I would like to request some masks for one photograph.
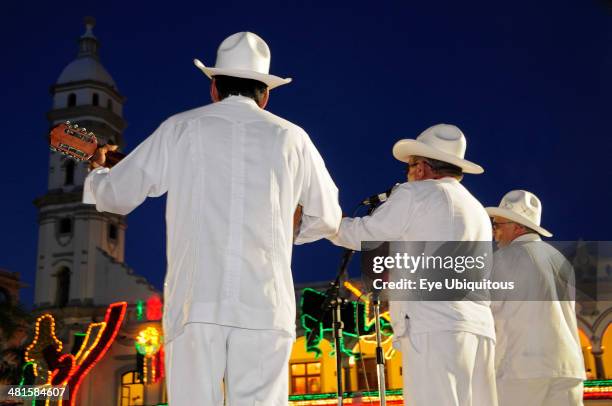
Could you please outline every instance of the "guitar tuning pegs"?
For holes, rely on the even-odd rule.
[[[87,131],[88,130],[84,127],[80,129],[81,132],[86,133]]]
[[[68,119],[66,122],[65,120],[65,124],[69,126],[71,125],[71,123]]]

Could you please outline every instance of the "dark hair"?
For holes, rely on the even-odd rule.
[[[256,80],[220,75],[214,76],[217,91],[221,100],[222,100],[231,95],[240,95],[251,98],[259,104],[265,93],[268,86],[264,83]]]
[[[439,175],[450,176],[460,179],[463,177],[463,172],[461,168],[455,165],[443,161],[437,160],[430,158],[418,156],[417,158],[415,155],[415,158],[425,161],[429,165],[433,171]]]

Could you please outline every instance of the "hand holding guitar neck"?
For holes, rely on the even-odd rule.
[[[116,151],[118,149],[118,145],[106,144],[98,147],[93,155],[90,160],[90,166],[92,170],[98,167],[106,167],[111,168],[122,159],[125,155],[122,154]]]
[[[126,155],[115,150],[119,147],[111,144],[99,145],[96,137],[93,132],[88,132],[87,129],[81,127],[68,121],[53,128],[49,136],[50,149],[68,156],[78,161],[90,161],[92,168],[103,166],[110,168],[116,164]]]

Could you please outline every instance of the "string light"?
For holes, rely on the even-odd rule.
[[[146,385],[147,381],[147,374],[148,376],[147,369],[147,358],[146,355],[143,359],[143,381]]]
[[[99,328],[99,329],[95,338],[92,344],[82,355],[81,362],[88,357],[92,350],[96,348],[99,343],[101,339],[102,334],[105,332],[107,326],[105,322],[100,322],[102,323],[96,323]],[[88,328],[88,332],[90,331]],[[89,340],[89,337],[85,337],[88,338]]]
[[[123,321],[127,307],[127,302],[118,302],[110,305],[107,309],[104,322],[89,324],[86,335],[76,356],[69,353],[62,354],[63,343],[55,337],[55,320],[51,314],[45,314],[37,318],[34,338],[31,344],[26,348],[25,359],[28,364],[32,365],[35,377],[37,374],[37,368],[41,367],[37,358],[44,360],[43,351],[50,346],[56,350],[57,357],[52,363],[55,367],[47,372],[47,379],[46,384],[51,384],[55,386],[62,386],[70,388],[70,400],[62,400],[58,403],[64,406],[75,406],[78,390],[82,381],[88,373],[106,353],[113,342]],[[93,343],[89,344],[94,330],[97,329]],[[50,404],[48,398],[44,405]]]
[[[612,380],[595,380],[593,381],[584,381],[584,399],[612,399]]]
[[[316,394],[294,395],[289,396],[289,404],[292,406],[328,406],[337,405],[337,393],[325,393],[323,394]],[[358,393],[354,392],[343,393],[343,404],[351,405],[352,404],[370,404],[371,401],[375,406],[379,401],[379,391],[371,391]],[[386,390],[386,400],[388,405],[403,405],[402,389]]]
[[[159,330],[153,326],[149,326],[140,331],[137,336],[135,345],[139,354],[143,355],[143,382],[147,384],[148,378],[148,371],[150,366],[151,372],[151,382],[157,382],[157,369],[160,363],[159,360],[159,354],[162,344],[163,338]]]
[[[70,389],[70,401],[62,401],[62,406],[75,406],[78,390],[83,380],[88,373],[106,353],[111,345],[114,341],[123,321],[127,307],[127,302],[118,302],[110,305],[107,309],[104,321],[105,325],[97,337],[94,345],[87,352],[74,372],[67,381],[67,385]]]
[[[26,362],[37,361],[31,354],[36,346],[39,345],[43,347],[39,350],[34,353],[42,358],[42,351],[51,344],[48,343],[54,343],[58,351],[61,351],[63,347],[63,343],[55,336],[55,321],[53,315],[47,313],[38,317],[35,324],[35,334],[32,343],[26,348],[25,357]],[[45,338],[46,340],[41,340],[41,325],[44,321],[48,323],[48,333]]]
[[[152,356],[158,352],[161,346],[162,342],[162,337],[158,329],[154,327],[149,326],[139,332],[136,338],[136,348],[141,355],[148,356]]]
[[[136,311],[137,319],[138,321],[142,321],[144,317],[144,303],[142,300],[138,300],[136,304]]]
[[[99,338],[100,334],[104,329],[107,323],[103,322],[97,323],[91,323],[88,327],[87,331],[79,349],[79,350],[75,356],[76,361],[79,362],[84,354],[85,356],[85,348],[90,349],[94,347],[96,343]],[[94,327],[99,329],[96,335],[96,341],[90,346],[88,346],[88,343],[92,334]]]
[[[147,300],[146,305],[146,316],[147,320],[152,321],[157,321],[162,319],[163,313],[163,304],[161,299],[158,294],[154,294]]]
[[[392,345],[390,345],[394,334],[384,332],[390,330],[390,313],[387,311],[380,314],[382,335],[384,336],[381,345],[387,347],[384,354],[385,359],[390,360],[394,356],[396,352]],[[366,295],[363,295],[362,291],[350,282],[346,280],[343,285],[359,299],[364,302],[365,310],[365,321],[366,331],[371,331],[373,326],[375,326],[375,317],[371,317],[370,312],[370,301]],[[370,334],[361,335],[359,339],[367,343],[376,344],[376,333],[375,331]]]

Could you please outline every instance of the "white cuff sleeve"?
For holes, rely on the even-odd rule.
[[[86,204],[96,204],[96,197],[94,191],[94,186],[102,179],[107,176],[111,169],[104,167],[100,167],[91,171],[86,178],[84,183],[83,190],[83,197],[82,202]]]

